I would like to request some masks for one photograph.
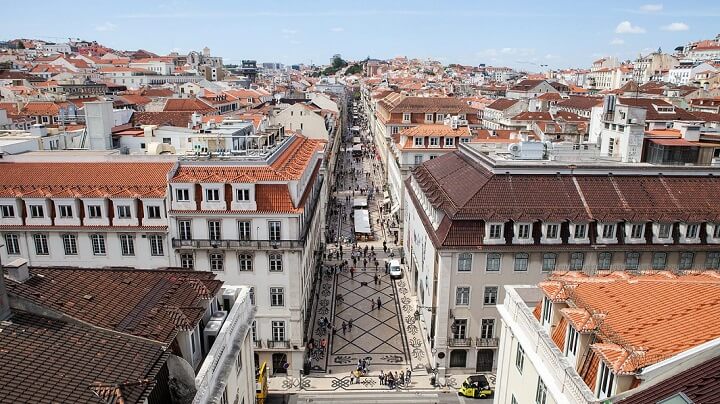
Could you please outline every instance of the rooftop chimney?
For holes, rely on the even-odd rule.
[[[2,267],[0,267],[0,320],[5,320],[9,318],[11,313],[10,310],[9,301],[4,282],[4,277],[2,273]]]
[[[27,260],[22,258],[18,258],[11,262],[6,265],[8,272],[8,278],[16,282],[21,283],[27,281],[30,277],[29,270],[27,264]]]

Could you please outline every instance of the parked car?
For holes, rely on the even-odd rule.
[[[391,279],[398,279],[402,278],[403,275],[400,260],[394,259],[389,261],[389,274]]]
[[[492,388],[491,388],[487,379],[484,375],[472,375],[465,380],[458,392],[458,395],[475,398],[491,398],[494,392]]]

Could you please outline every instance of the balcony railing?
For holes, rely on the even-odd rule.
[[[264,248],[273,249],[302,248],[305,243],[301,240],[229,240],[223,239],[219,240],[199,239],[178,239],[172,238],[172,246],[175,248],[189,247],[200,248]]]
[[[479,347],[497,347],[499,342],[499,338],[476,338],[476,346]]]
[[[451,338],[449,341],[449,346],[454,347],[470,347],[472,344],[472,338]]]
[[[272,340],[268,339],[266,342],[266,347],[269,349],[290,349],[290,341],[288,340]]]
[[[257,349],[262,349],[263,347],[262,340],[255,340],[254,342],[253,340],[254,348]]]

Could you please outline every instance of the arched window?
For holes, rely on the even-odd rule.
[[[458,271],[471,271],[472,267],[472,254],[470,253],[460,253],[458,259]]]
[[[572,270],[582,270],[583,266],[584,258],[584,254],[581,252],[576,252],[572,253],[570,258],[569,269]]]

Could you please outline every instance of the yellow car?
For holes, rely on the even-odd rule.
[[[463,383],[461,388],[459,389],[458,394],[466,397],[479,398],[487,398],[492,397],[494,392],[490,386],[487,379],[484,375],[474,375],[468,377]]]

